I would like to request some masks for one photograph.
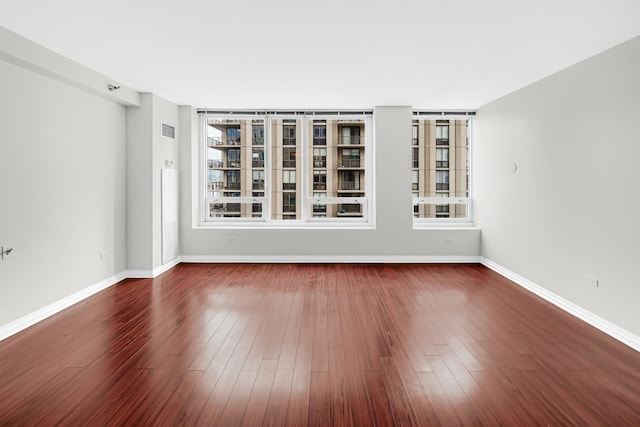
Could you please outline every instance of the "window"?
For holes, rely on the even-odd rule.
[[[284,193],[283,194],[283,213],[287,213],[296,212],[296,193],[294,192],[286,192]]]
[[[316,170],[314,171],[313,172],[313,190],[326,190],[326,170]]]
[[[252,126],[252,145],[264,145],[264,125],[255,123]],[[260,122],[262,121],[257,121]]]
[[[253,176],[253,190],[264,190],[264,171],[262,170],[255,170],[252,172]]]
[[[296,166],[296,148],[288,147],[284,147],[283,150],[283,167],[286,168],[295,168]]]
[[[436,137],[436,145],[449,145],[449,126],[447,125],[436,125],[435,129]]]
[[[282,179],[283,184],[282,186],[283,190],[295,190],[296,188],[296,172],[294,169],[293,171],[289,170],[284,170],[283,173],[283,181]]]
[[[296,129],[295,125],[284,125],[283,128],[283,142],[282,140],[283,145],[296,145]]]
[[[436,190],[449,190],[449,171],[443,171],[440,170],[436,171]]]
[[[469,160],[471,117],[458,117],[446,120],[424,117],[428,114],[414,113],[412,145],[413,149],[412,176],[411,189],[413,197],[413,206],[414,226],[431,222],[471,222],[471,201],[469,189]]]
[[[371,170],[370,140],[371,112],[345,113],[302,112],[261,114],[257,113],[239,113],[218,114],[201,112],[203,139],[205,143],[205,194],[202,211],[202,223],[219,224],[231,223],[239,226],[278,223],[285,220],[294,220],[287,225],[295,227],[307,224],[367,225],[373,223],[370,215],[372,202],[368,193],[373,175]]]
[[[360,127],[356,126],[342,126],[341,129],[341,145],[360,145]]]
[[[315,125],[314,123],[313,128],[313,145],[326,145],[326,125]],[[318,121],[314,121],[315,124]]]
[[[360,168],[360,149],[342,149],[341,152],[340,166],[344,168]]]
[[[326,161],[327,153],[326,148],[313,148],[313,167],[316,168],[326,168]]]
[[[436,148],[436,165],[435,163],[436,168],[448,168],[449,166],[449,149],[447,148]]]

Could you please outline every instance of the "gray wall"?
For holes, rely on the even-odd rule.
[[[15,251],[8,260],[0,261],[0,325],[3,325],[125,270],[125,108],[117,103],[0,60],[0,166],[0,244],[14,247]]]
[[[482,230],[481,255],[566,299],[635,334],[640,334],[638,263],[640,259],[640,202],[638,198],[640,179],[640,140],[638,129],[640,114],[640,37],[630,41],[487,105],[479,110],[475,123],[474,155],[475,221]],[[599,287],[587,284],[585,274],[599,279]],[[517,172],[512,172],[512,163],[518,164]]]
[[[180,254],[186,257],[200,256],[207,257],[263,257],[272,256],[293,257],[315,256],[336,257],[379,257],[462,256],[475,256],[479,254],[479,229],[412,230],[412,221],[410,173],[411,155],[411,107],[377,107],[374,116],[376,176],[376,229],[331,230],[327,229],[207,229],[191,227],[197,219],[197,208],[199,193],[192,190],[197,187],[198,151],[200,142],[197,135],[198,128],[194,109],[181,107],[180,117],[182,126],[180,159],[181,179]],[[453,237],[451,243],[444,244],[444,237]]]

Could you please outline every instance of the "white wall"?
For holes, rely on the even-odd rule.
[[[125,108],[114,102],[41,75],[8,62],[0,60],[0,187],[0,245],[11,245],[15,250],[9,259],[0,262],[0,326],[23,316],[125,270]]]
[[[199,192],[193,191],[197,186],[198,175],[192,173],[199,168],[198,149],[200,143],[195,110],[188,107],[181,107],[180,116],[182,126],[180,159],[181,179],[180,253],[184,257],[203,257],[208,260],[225,257],[252,257],[256,259],[268,257],[335,257],[354,258],[379,257],[389,259],[398,258],[439,256],[454,257],[471,257],[479,255],[479,229],[465,229],[413,230],[410,187],[411,142],[411,107],[379,107],[375,109],[376,203],[376,229],[327,230],[275,229],[202,229],[191,227],[198,214],[192,207],[198,203]],[[444,237],[453,237],[452,243],[444,243]]]
[[[475,121],[474,176],[476,222],[482,230],[481,255],[593,313],[635,334],[640,335],[638,263],[640,259],[640,202],[638,198],[640,179],[640,140],[638,130],[640,110],[640,37],[630,41],[480,108]],[[585,274],[599,278],[599,287],[586,284]],[[512,163],[518,164],[517,172],[512,172]]]
[[[148,275],[162,264],[161,249],[161,169],[166,168],[166,160],[172,160],[176,166],[179,162],[179,148],[178,107],[170,102],[150,93],[141,94],[141,106],[127,108],[127,251],[128,269],[143,272]],[[162,122],[176,127],[176,140],[163,137],[161,133]]]

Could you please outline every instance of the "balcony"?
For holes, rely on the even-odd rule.
[[[342,204],[338,206],[338,211],[337,216],[342,217],[346,216],[357,217],[362,217],[361,204]]]
[[[255,168],[263,168],[264,166],[264,160],[253,160],[252,163],[252,167]]]
[[[326,158],[321,160],[314,159],[313,167],[316,168],[326,168]]]
[[[448,168],[449,166],[449,161],[436,161],[436,168]]]
[[[326,204],[314,204],[313,207],[313,213],[325,213],[327,212],[327,208]]]
[[[223,161],[221,160],[208,160],[208,169],[219,169],[223,168]]]
[[[208,182],[208,191],[216,191],[223,190],[225,187],[223,182]]]
[[[240,139],[231,139],[216,137],[207,137],[207,144],[209,147],[226,146],[237,146],[241,144]]]
[[[315,191],[326,190],[326,183],[322,182],[314,182],[313,185],[313,190]]]
[[[227,182],[225,187],[224,188],[224,189],[229,190],[240,190],[241,188],[241,182]]]
[[[215,159],[217,160],[208,160],[208,169],[241,169],[241,160],[229,160],[225,161]]]
[[[287,205],[283,206],[283,213],[295,213],[296,211],[296,206],[285,206]]]
[[[338,146],[339,145],[361,145],[361,136],[357,135],[352,136],[348,136],[342,135],[339,140]]]
[[[355,190],[360,190],[361,185],[359,181],[342,181],[340,186],[340,190],[344,191]]]
[[[282,186],[283,190],[296,190],[296,183],[283,183]]]
[[[350,159],[346,158],[348,159],[343,159],[341,163],[337,166],[340,168],[361,168],[361,163],[360,159]]]
[[[283,160],[283,167],[286,168],[295,168],[296,166],[296,160]]]
[[[254,181],[252,185],[252,189],[255,190],[259,191],[263,191],[265,187],[264,186],[264,181]]]
[[[449,183],[436,183],[436,190],[449,190]]]
[[[227,213],[231,212],[232,213],[239,213],[241,210],[241,204],[237,203],[229,203],[225,204],[221,203],[210,204],[210,208],[209,210],[210,214],[220,213],[224,212]]]
[[[436,145],[449,145],[449,139],[447,138],[436,138]]]

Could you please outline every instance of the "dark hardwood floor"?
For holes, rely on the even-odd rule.
[[[485,267],[475,265],[320,265],[182,264],[156,279],[128,279],[0,343],[0,426],[38,425],[109,426],[119,425],[282,426],[376,425],[381,426],[531,425],[550,426],[640,426],[640,354],[516,286]]]

